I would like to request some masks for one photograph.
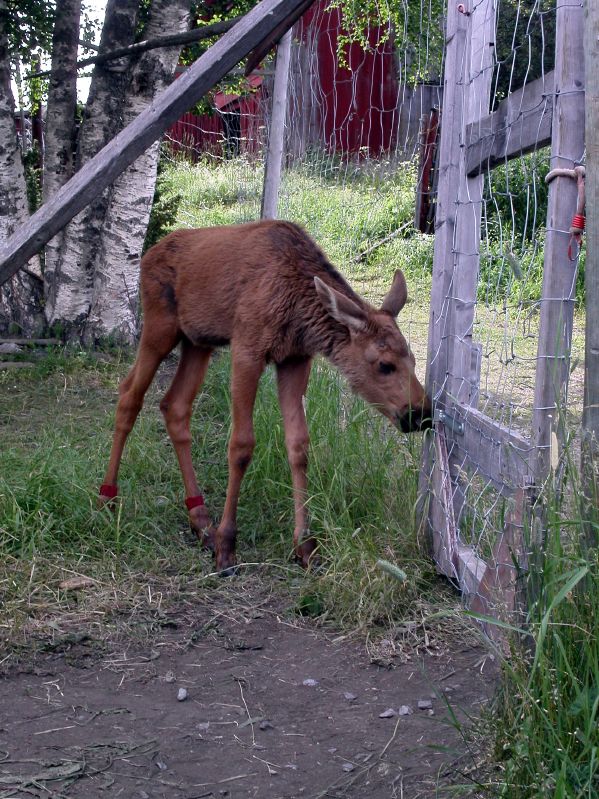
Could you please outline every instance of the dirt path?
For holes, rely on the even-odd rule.
[[[479,715],[493,688],[493,667],[482,648],[463,646],[444,656],[418,655],[392,670],[371,664],[362,642],[347,642],[317,628],[312,621],[290,617],[277,594],[267,594],[245,606],[219,602],[180,603],[163,612],[151,635],[135,636],[132,629],[97,639],[90,624],[62,626],[60,634],[36,642],[38,653],[27,665],[14,666],[0,681],[0,797],[105,797],[191,799],[214,797],[277,799],[297,797],[398,797],[435,797],[436,786],[465,781],[459,774],[470,770],[474,756],[456,729],[448,723],[452,711],[460,718]],[[182,688],[188,693],[182,702],[176,698]],[[404,715],[397,714],[402,705],[410,710]],[[418,709],[419,701],[431,706]]]

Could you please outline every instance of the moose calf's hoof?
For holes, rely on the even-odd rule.
[[[295,548],[295,553],[296,561],[305,569],[311,568],[312,569],[320,567],[320,559],[316,551],[317,547],[317,543],[315,539],[308,536],[303,538],[302,542]]]
[[[118,489],[117,485],[102,484],[100,488],[97,500],[97,504],[99,508],[108,507],[113,511],[116,506],[116,502],[118,495]]]
[[[215,551],[215,538],[216,530],[212,523],[206,508],[203,506],[189,510],[189,519],[191,528],[196,535],[202,547],[206,548],[213,552]]]

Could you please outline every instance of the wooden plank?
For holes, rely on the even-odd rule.
[[[487,568],[486,562],[478,556],[472,547],[465,545],[459,545],[458,550],[458,558],[459,580],[460,588],[465,595],[469,596],[475,595]]]
[[[575,266],[568,258],[569,229],[577,204],[577,182],[569,177],[558,177],[549,183],[549,190],[544,259],[544,268],[537,355],[537,362],[533,420],[533,442],[538,449],[536,469],[538,485],[545,481],[551,470],[551,442],[553,434],[557,435],[561,452],[565,434],[563,423],[569,374],[575,294]],[[556,32],[554,80],[555,102],[551,149],[551,167],[572,169],[583,156],[585,150],[584,133],[584,73],[583,44],[584,10],[582,4],[558,4],[556,11]]]
[[[0,252],[0,285],[7,280],[36,253],[81,210],[109,185],[128,166],[173,123],[252,50],[265,41],[270,34],[287,20],[292,24],[294,10],[306,7],[306,0],[262,0],[187,70],[154,100],[150,107],[143,112],[80,170],[14,234],[4,244]]]
[[[524,530],[527,517],[530,518],[530,492],[527,487],[519,487],[512,501],[506,517],[505,529],[498,537],[491,560],[486,566],[470,604],[471,610],[482,615],[491,616],[510,624],[518,626],[522,623],[525,604],[524,587],[522,578],[528,566]],[[491,623],[483,623],[483,628],[488,637],[497,642],[506,643],[505,630]]]
[[[449,319],[447,327],[448,345],[448,356],[446,391],[460,402],[471,405],[475,391],[468,378],[471,374],[473,340],[472,335],[477,292],[480,256],[481,221],[484,181],[483,176],[467,177],[465,162],[465,147],[460,146],[460,175],[457,195],[453,198],[457,206],[455,239],[452,243],[455,256],[447,307]],[[494,51],[491,45],[495,38],[495,9],[493,0],[483,0],[473,6],[470,19],[470,42],[463,57],[465,62],[463,80],[465,84],[464,104],[458,121],[460,125],[460,145],[465,144],[465,126],[488,114],[494,62]],[[456,515],[459,524],[459,512],[456,508]]]
[[[585,533],[589,545],[598,546],[598,534],[591,521],[595,516],[599,493],[599,183],[599,5],[588,1],[585,5],[585,28],[584,47],[586,74],[585,95],[585,120],[587,163],[586,168],[586,253],[585,274],[586,312],[584,403],[582,425],[582,465],[583,483],[588,504],[595,507],[595,512],[590,512],[585,516],[588,520]]]
[[[517,432],[508,428],[493,420],[474,407],[461,403],[454,403],[444,411],[439,411],[445,424],[450,460],[461,468],[466,467],[490,481],[502,496],[512,496],[520,486],[530,484],[533,480],[536,453],[533,443]]]
[[[436,201],[435,230],[426,373],[426,391],[435,403],[441,398],[447,373],[447,305],[454,265],[454,237],[456,222],[456,200],[460,176],[460,153],[461,117],[464,87],[461,79],[463,54],[466,46],[467,17],[457,11],[456,3],[448,0],[445,45],[445,63],[443,81],[438,166],[438,189]],[[426,501],[434,460],[434,442],[431,437],[424,437],[419,484],[417,514],[429,532],[434,519],[424,517],[427,506]]]
[[[553,107],[554,75],[552,71],[521,88],[504,99],[493,113],[479,120],[470,123],[466,128],[466,170],[469,177],[474,177],[510,159],[550,144]]]
[[[431,482],[430,513],[432,532],[432,544],[434,560],[438,572],[459,583],[458,552],[457,532],[453,510],[453,502],[451,482],[444,428],[442,423],[437,423],[435,430],[435,457]]]
[[[275,78],[272,102],[272,107],[264,179],[261,214],[262,219],[276,219],[278,215],[278,200],[284,151],[290,62],[292,33],[290,29],[282,38],[277,49]]]

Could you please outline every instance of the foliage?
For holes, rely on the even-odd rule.
[[[497,7],[496,44],[496,67],[493,85],[495,89],[494,102],[497,103],[512,92],[553,69],[555,58],[555,17],[556,5],[554,0],[499,0]]]
[[[366,51],[375,49],[392,39],[397,52],[405,53],[407,57],[408,71],[405,77],[419,83],[438,79],[441,73],[443,45],[443,23],[445,8],[444,0],[429,0],[425,15],[419,3],[408,4],[403,0],[330,0],[327,9],[340,9],[343,30],[338,39],[338,56],[342,65],[348,67],[347,47],[356,42]],[[426,53],[426,60],[421,60],[421,53]]]
[[[143,247],[143,253],[174,228],[181,199],[180,195],[169,192],[169,182],[164,179],[165,159],[161,157],[158,164],[158,171],[151,211]]]
[[[28,207],[29,213],[32,214],[39,208],[42,202],[41,191],[41,182],[40,155],[37,142],[34,142],[32,148],[25,152],[22,159],[25,173]]]

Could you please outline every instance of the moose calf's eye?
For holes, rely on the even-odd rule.
[[[379,372],[385,375],[389,374],[395,371],[396,369],[395,365],[391,363],[381,362],[379,364]]]

